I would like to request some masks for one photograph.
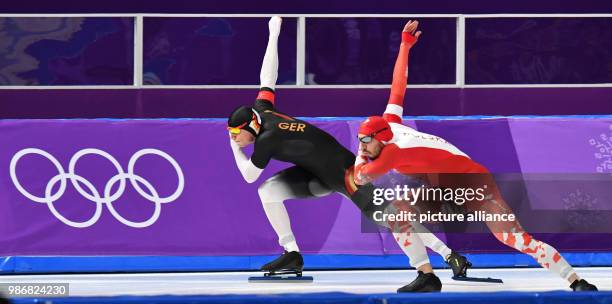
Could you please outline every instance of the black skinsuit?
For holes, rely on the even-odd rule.
[[[312,180],[321,184],[329,191],[338,192],[349,198],[367,215],[371,215],[372,210],[373,186],[369,184],[362,186],[357,186],[353,181],[353,167],[355,160],[355,155],[338,142],[334,137],[322,130],[306,122],[275,111],[272,102],[264,99],[257,99],[253,107],[259,114],[261,118],[261,130],[255,141],[254,151],[250,159],[255,166],[261,169],[266,167],[270,159],[291,163],[296,165],[279,172],[267,181],[282,182],[288,185],[292,192],[290,196],[294,198],[306,198],[322,196],[312,189]]]

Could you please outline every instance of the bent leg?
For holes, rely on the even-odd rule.
[[[451,249],[425,227],[419,223],[405,222],[392,222],[382,223],[374,221],[377,225],[381,225],[390,229],[393,234],[394,238],[404,253],[409,257],[410,265],[426,273],[432,272],[432,270],[425,246],[430,248],[439,254],[445,259],[452,253]],[[397,213],[402,210],[409,211],[410,205],[397,201],[388,204],[378,205],[374,204],[374,198],[373,194],[374,188],[371,184],[356,187],[357,191],[350,193],[349,197],[361,211],[366,218],[373,220],[373,213],[379,209],[388,214]]]
[[[286,209],[283,202],[288,199],[321,197],[331,193],[318,179],[308,172],[301,168],[297,167],[291,167],[280,172],[266,180],[258,189],[259,194],[264,210],[269,221],[278,237],[279,243],[287,252],[300,251],[291,228],[290,220]]]
[[[392,228],[394,238],[404,253],[409,257],[409,261],[411,266],[426,273],[432,272],[430,263],[425,246],[420,236],[421,233],[417,233],[413,225],[415,223],[405,222],[401,222],[393,225],[398,225]]]

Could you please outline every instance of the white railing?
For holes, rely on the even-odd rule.
[[[311,85],[305,83],[306,25],[306,18],[410,18],[414,19],[425,18],[456,18],[456,75],[454,84],[432,84],[410,85],[411,88],[542,88],[549,87],[553,88],[572,87],[612,87],[612,83],[582,84],[489,84],[481,85],[465,84],[465,27],[466,19],[475,18],[603,18],[612,18],[612,14],[280,14],[280,16],[290,18],[297,18],[296,85],[277,85],[278,88],[337,88],[342,89],[349,88],[390,88],[389,84],[379,85],[370,84],[348,85]],[[0,89],[158,89],[162,88],[171,89],[216,89],[223,88],[246,89],[257,89],[259,85],[143,85],[143,36],[144,32],[143,19],[149,17],[181,17],[185,18],[204,17],[220,17],[231,18],[235,17],[268,18],[274,14],[163,14],[148,13],[144,14],[0,14],[1,17],[134,17],[134,52],[133,85],[88,85],[28,86],[12,85],[0,86]]]

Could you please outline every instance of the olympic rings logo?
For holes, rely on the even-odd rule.
[[[65,224],[77,228],[84,228],[94,225],[100,218],[104,204],[116,220],[128,226],[136,228],[148,227],[157,221],[161,212],[161,205],[175,200],[182,194],[184,187],[184,178],[182,170],[178,163],[168,154],[156,149],[143,149],[136,152],[129,160],[127,174],[115,158],[106,152],[98,149],[90,148],[78,151],[70,160],[67,174],[57,159],[46,151],[35,148],[26,148],[16,153],[10,161],[10,177],[18,191],[27,198],[38,203],[45,203],[55,217]],[[22,157],[30,154],[36,154],[46,158],[57,168],[58,174],[51,178],[46,185],[44,197],[35,196],[27,191],[18,180],[16,173],[17,164]],[[178,185],[174,193],[166,197],[161,197],[151,183],[141,176],[134,173],[135,164],[141,157],[149,154],[160,156],[169,162],[176,172],[178,179]],[[89,154],[102,156],[111,162],[116,169],[118,173],[106,182],[103,195],[100,194],[90,181],[75,173],[76,164],[81,157]],[[96,204],[95,214],[88,220],[81,222],[76,222],[68,219],[58,212],[53,203],[65,193],[67,180],[71,181],[72,185],[78,193],[88,200]],[[113,204],[124,192],[126,185],[126,180],[129,180],[133,188],[145,199],[154,203],[155,207],[153,214],[149,219],[141,222],[134,222],[125,218],[116,211]],[[52,194],[52,189],[59,181],[60,185],[58,191]],[[116,183],[120,183],[118,188],[114,193],[110,192]],[[81,185],[86,186],[87,192]],[[142,185],[148,190],[143,190]]]

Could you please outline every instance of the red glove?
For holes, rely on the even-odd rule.
[[[418,37],[408,32],[402,32],[402,43],[405,43],[410,48],[417,42],[418,38]]]

